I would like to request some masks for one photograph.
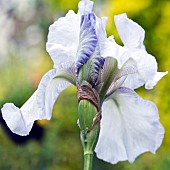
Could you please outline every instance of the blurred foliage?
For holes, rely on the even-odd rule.
[[[48,121],[39,121],[36,123],[44,129],[43,138],[39,141],[32,139],[25,144],[20,144],[16,145],[5,132],[4,128],[0,128],[0,169],[5,170],[64,170],[77,170],[82,169],[82,150],[79,138],[79,130],[77,126],[77,105],[76,90],[73,88],[69,88],[60,95],[54,108],[52,120]],[[24,57],[17,54],[8,56],[7,62],[0,67],[0,107],[7,102],[12,102],[19,106],[21,106],[31,95],[35,90],[43,74],[52,67],[52,61],[45,51],[45,43],[49,24],[53,22],[54,17],[57,18],[64,15],[70,9],[77,11],[77,6],[78,0],[69,1],[67,0],[35,0],[36,4],[35,9],[38,16],[35,21],[31,21],[39,27],[44,38],[40,48],[42,48],[39,54],[33,53],[29,60]],[[114,15],[125,12],[127,13],[129,17],[141,25],[146,31],[145,45],[148,52],[155,56],[159,64],[159,70],[164,71],[168,70],[170,65],[170,40],[170,1],[166,0],[147,0],[143,1],[139,0],[104,0],[106,1],[96,0],[95,5],[96,13],[100,16],[108,16],[107,30],[109,35],[114,34],[117,42],[121,44],[120,38],[119,38],[113,21]],[[107,163],[100,160],[95,157],[94,162],[94,170],[169,170],[170,166],[170,108],[169,110],[170,102],[170,85],[170,75],[165,76],[152,91],[147,91],[143,88],[137,89],[138,92],[143,98],[151,100],[157,104],[160,114],[160,120],[165,128],[166,133],[162,146],[158,150],[156,156],[150,153],[146,153],[137,158],[134,164],[130,164],[127,162],[123,162],[113,165]],[[3,127],[2,123],[0,126]]]

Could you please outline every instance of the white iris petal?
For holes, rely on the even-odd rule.
[[[164,72],[157,72],[153,79],[148,81],[145,86],[146,89],[151,89],[157,84],[159,80],[167,74],[168,74],[168,71]]]
[[[53,23],[49,28],[48,41],[47,39],[46,48],[47,52],[49,53],[54,63],[54,67],[56,67],[60,65],[61,63],[69,61],[75,61],[76,57],[76,54],[78,46],[79,41],[80,23],[81,19],[80,15],[76,14],[72,11],[69,11],[66,16],[61,18]]]
[[[40,82],[38,89],[36,91],[20,109],[17,107],[13,105],[15,104],[9,103],[5,104],[2,109],[2,115],[8,126],[11,130],[12,132],[23,136],[28,135],[32,127],[35,120],[40,120],[45,119],[49,120],[51,118],[52,114],[52,109],[55,102],[60,93],[65,89],[71,84],[65,80],[61,78],[55,78],[57,71],[56,69],[52,70],[51,70],[45,74]]]
[[[42,118],[42,120],[45,116],[44,114],[38,106],[36,98],[36,96],[37,90],[30,98],[20,109],[17,107],[12,103],[7,103],[3,106],[2,111],[2,116],[8,126],[12,132],[23,136],[28,135],[33,125],[34,121]]]
[[[78,6],[80,15],[87,15],[87,14],[92,12],[94,2],[87,0],[83,0],[79,2]]]
[[[161,144],[163,139],[164,134],[164,130],[162,126],[159,121],[159,117],[157,108],[155,104],[149,101],[144,100],[137,95],[134,91],[126,88],[119,88],[112,96],[109,100],[104,103],[102,107],[102,111],[101,128],[97,145],[95,150],[97,154],[97,157],[113,164],[118,163],[116,162],[127,160],[132,163],[138,155],[142,154],[143,152],[150,151],[154,153]]]
[[[145,87],[153,87],[158,82],[153,80],[154,78],[157,74],[157,63],[155,57],[147,53],[143,44],[145,33],[144,29],[139,25],[133,21],[128,18],[126,14],[122,14],[115,16],[115,23],[120,37],[122,41],[125,46],[123,48],[127,49],[118,57],[118,65],[120,66],[130,58],[133,58],[136,62],[138,70],[135,74],[133,74],[129,75],[123,85],[124,86],[133,89],[135,89],[145,84]],[[162,78],[160,77],[159,81]],[[156,83],[153,83],[153,81],[156,82]],[[152,82],[152,84],[148,83]],[[111,55],[111,56],[115,57],[112,55]]]
[[[144,48],[143,41],[144,41],[145,33],[144,29],[139,25],[128,18],[126,14],[124,13],[125,14],[121,14],[114,17],[116,26],[120,37],[124,45],[130,48]]]
[[[120,46],[115,42],[113,35],[107,38],[107,34],[105,29],[107,20],[107,17],[103,17],[100,19],[101,18],[97,18],[97,22],[96,24],[97,30],[96,28],[98,40],[100,49],[100,53],[102,57],[106,58],[110,56],[114,57],[118,62],[118,68],[121,68],[125,62],[126,62],[127,58],[123,58],[123,56],[124,52],[128,50],[127,49]],[[122,57],[120,57],[121,55]]]
[[[121,56],[124,58],[132,58],[134,61],[136,65],[137,70],[133,73],[135,74],[129,74],[127,77],[127,78],[122,86],[127,87],[133,89],[135,89],[139,87],[144,85],[145,84],[154,77],[156,72],[157,72],[157,63],[155,57],[154,57],[146,52],[145,50],[141,49],[135,50],[137,49],[132,50],[132,49],[127,51]]]
[[[61,70],[57,70],[53,69],[55,70],[50,70],[49,72],[44,75],[38,87],[37,92],[37,101],[38,105],[42,110],[46,116],[46,119],[51,119],[53,106],[58,97],[60,93],[70,85],[72,84],[62,78],[55,78],[59,71]]]

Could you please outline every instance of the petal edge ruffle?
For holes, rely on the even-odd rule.
[[[159,117],[157,108],[155,104],[149,101],[144,100],[137,95],[134,91],[126,88],[120,88],[113,94],[112,98],[104,103],[102,109],[101,130],[99,135],[99,139],[96,146],[95,150],[97,154],[97,157],[113,164],[118,163],[116,162],[127,160],[132,163],[136,157],[143,153],[150,150],[153,154],[159,148],[162,142],[164,134],[164,130],[163,126],[159,123]]]

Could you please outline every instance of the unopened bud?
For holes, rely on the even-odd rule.
[[[91,86],[87,84],[88,85],[82,85],[82,86],[78,88],[78,95],[79,99],[78,112],[79,125],[81,132],[81,138],[83,146],[85,153],[88,152],[93,152],[95,146],[97,141],[100,128],[100,120],[101,114],[99,110],[100,110],[99,102],[99,98],[97,92]]]

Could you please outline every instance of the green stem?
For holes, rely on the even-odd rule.
[[[93,153],[85,153],[84,156],[84,170],[92,170],[93,157]]]

